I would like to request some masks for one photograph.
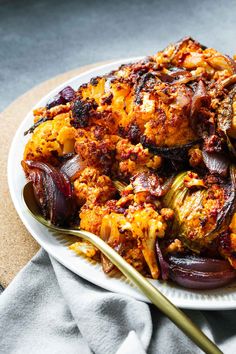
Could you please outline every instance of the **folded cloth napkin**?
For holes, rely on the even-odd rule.
[[[41,250],[17,276],[7,289],[0,296],[0,353],[60,354],[70,353],[85,354],[109,354],[182,353],[197,353],[201,352],[182,332],[153,306],[136,300],[128,296],[118,294],[107,291],[90,283],[71,272],[47,254],[44,250]],[[236,349],[236,311],[203,312],[190,310],[186,312],[196,324],[200,326],[209,337],[214,340],[224,353],[235,353]]]

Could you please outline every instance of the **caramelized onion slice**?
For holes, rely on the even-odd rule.
[[[175,161],[183,161],[187,159],[188,155],[188,151],[191,147],[195,145],[201,141],[201,139],[197,139],[187,144],[174,146],[170,147],[160,146],[160,147],[152,145],[146,142],[141,140],[141,143],[146,147],[150,149],[153,153],[168,159]]]
[[[226,55],[215,55],[205,60],[209,63],[207,64],[211,65],[215,70],[229,70],[231,74],[232,75],[236,73],[236,64],[235,62],[230,56]]]
[[[69,86],[67,86],[64,88],[56,95],[48,101],[46,106],[48,110],[49,109],[53,107],[58,105],[65,104],[72,101],[75,97],[75,92],[73,88]]]
[[[134,175],[130,180],[132,186],[135,194],[141,192],[146,192],[150,193],[150,195],[158,196],[162,196],[163,192],[161,183],[159,178],[156,174],[149,172],[143,171],[145,172],[139,172]]]
[[[219,272],[227,270],[232,269],[232,268],[229,262],[225,260],[221,259],[216,259],[197,256],[190,255],[188,256],[178,256],[172,255],[168,257],[169,262],[172,266],[176,266],[181,267],[185,269],[200,271],[205,272]]]
[[[218,174],[223,177],[227,176],[228,169],[230,161],[229,163],[229,161],[225,156],[224,154],[215,152],[211,153],[208,152],[203,150],[202,152],[203,160],[210,173],[214,174]]]
[[[45,174],[50,176],[53,180],[59,190],[66,196],[71,197],[72,195],[72,187],[69,180],[68,176],[53,166],[47,163],[37,161],[29,160],[25,160],[27,161],[23,161],[23,167],[26,172],[26,173],[30,171],[30,169],[35,168],[40,170],[44,172]]]
[[[22,161],[22,165],[29,180],[33,182],[34,194],[45,218],[50,220],[52,224],[59,225],[64,225],[69,223],[73,216],[75,211],[75,200],[74,200],[72,187],[68,177],[58,169],[48,164],[41,162],[28,160]]]
[[[216,272],[204,272],[187,269],[181,267],[175,266],[171,266],[169,274],[170,278],[178,284],[186,288],[201,290],[208,289],[212,289],[224,286],[236,279],[236,271],[232,268],[224,271]]]
[[[201,79],[198,83],[197,87],[194,94],[192,98],[191,111],[191,117],[195,117],[195,116],[199,111],[202,107],[208,107],[210,103],[210,97],[207,92],[204,82]]]
[[[232,268],[228,261],[224,260],[193,256],[184,256],[182,257],[178,256],[172,255],[168,257],[169,265],[169,278],[178,284],[186,288],[197,289],[211,289],[220,287],[228,284],[236,278],[236,270]]]
[[[72,181],[77,178],[78,173],[86,167],[86,165],[79,154],[77,154],[65,162],[64,162],[60,170],[69,177],[70,180]]]
[[[163,280],[167,280],[168,279],[169,271],[169,265],[165,260],[163,256],[162,252],[159,245],[158,239],[156,239],[156,252],[159,263],[161,270],[161,276]]]

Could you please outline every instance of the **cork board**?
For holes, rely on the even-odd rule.
[[[95,67],[101,65],[108,63],[108,61],[82,67],[60,75],[37,86],[18,98],[0,114],[0,130],[1,134],[0,155],[0,164],[1,168],[0,179],[0,284],[5,287],[7,286],[18,272],[33,256],[38,251],[39,246],[26,229],[18,216],[11,199],[8,188],[7,179],[7,162],[8,154],[11,142],[18,127],[26,115],[40,99],[57,86],[77,75]]]

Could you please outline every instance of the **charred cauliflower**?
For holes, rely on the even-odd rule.
[[[49,202],[48,196],[61,197],[66,205],[70,205],[71,215],[66,219],[67,224],[74,225],[98,235],[143,274],[158,279],[162,271],[163,258],[176,253],[183,254],[213,255],[220,258],[227,258],[232,266],[236,268],[236,213],[235,181],[236,131],[236,87],[236,62],[212,48],[207,48],[188,37],[151,56],[134,63],[126,64],[103,76],[96,77],[74,90],[68,85],[44,106],[34,111],[34,125],[25,133],[33,133],[25,147],[22,165],[28,179],[33,181],[39,200],[45,209],[58,204]],[[76,252],[101,261],[104,271],[108,273],[115,267],[91,245],[80,240],[69,247]],[[56,193],[48,193],[48,185],[55,187]],[[57,210],[51,210],[46,215],[54,215]],[[66,220],[53,217],[54,221]]]

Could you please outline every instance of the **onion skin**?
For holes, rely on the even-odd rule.
[[[158,239],[156,241],[156,252],[159,263],[161,270],[161,276],[163,280],[167,280],[169,275],[169,265],[165,260],[162,254],[159,244]]]
[[[229,186],[228,187],[228,193],[229,197],[227,201],[224,205],[221,211],[218,216],[217,221],[217,226],[215,231],[219,231],[223,223],[225,225],[225,229],[228,227],[231,221],[233,215],[236,209],[236,166],[234,165],[230,165],[230,176],[231,182]]]
[[[169,263],[169,278],[178,284],[186,288],[193,289],[203,290],[212,289],[218,288],[226,285],[233,281],[236,277],[236,270],[232,268],[230,264],[226,260],[215,259],[193,256],[183,256],[181,257],[172,255],[168,257]]]
[[[146,147],[150,149],[153,153],[174,161],[182,161],[187,159],[188,157],[188,150],[193,146],[201,141],[200,139],[194,141],[184,145],[169,147],[160,147],[152,145],[145,141],[141,141],[141,142],[145,148]]]
[[[218,174],[223,177],[226,177],[228,173],[229,161],[224,154],[215,152],[211,153],[208,152],[204,150],[203,149],[202,154],[203,160],[207,168],[211,174]]]
[[[64,174],[68,176],[71,181],[75,180],[80,172],[81,171],[86,167],[86,165],[79,154],[77,154],[65,162],[64,162],[60,169]]]
[[[147,192],[155,196],[162,196],[163,194],[162,186],[160,180],[156,174],[149,172],[138,172],[130,179],[131,183],[132,186],[135,194],[141,192]]]
[[[75,202],[72,187],[68,177],[59,170],[48,164],[36,161],[27,160],[22,162],[22,165],[29,180],[33,182],[33,187],[35,196],[44,217],[50,220],[53,225],[64,225],[68,224],[74,215],[75,211]]]
[[[72,101],[75,97],[75,92],[70,86],[66,86],[68,87],[63,88],[60,92],[48,101],[47,106],[46,104],[47,109],[49,109],[53,107],[58,105],[65,104]]]
[[[75,98],[76,94],[74,90],[71,86],[66,86],[66,87],[62,89],[59,93],[63,98],[66,102],[70,102]]]
[[[199,111],[202,107],[208,107],[210,103],[210,97],[207,93],[207,91],[204,83],[201,79],[198,84],[194,94],[192,98],[191,111],[190,115],[192,116],[190,117],[195,117]]]
[[[232,268],[229,262],[225,260],[219,259],[209,258],[196,256],[190,255],[192,256],[183,256],[181,257],[172,255],[168,257],[169,263],[174,266],[181,267],[185,269],[200,271],[205,272],[219,272],[227,270],[232,269]]]
[[[43,171],[44,172],[51,177],[59,190],[66,196],[71,197],[72,195],[72,187],[68,178],[68,176],[61,172],[53,166],[47,163],[36,161],[30,160],[26,160],[23,167],[26,165],[30,171],[30,168],[36,168]]]
[[[49,109],[59,105],[63,105],[67,103],[66,102],[64,98],[58,93],[57,95],[56,95],[47,102],[46,108]]]
[[[177,70],[171,71],[171,70],[167,73],[158,73],[158,77],[162,80],[160,81],[171,83],[175,83],[180,81],[185,83],[186,82],[191,81],[193,78],[192,74],[188,71],[183,69],[175,68]],[[171,68],[172,70],[174,69],[172,68]]]
[[[172,280],[178,284],[186,288],[193,289],[202,290],[213,289],[221,287],[226,285],[233,281],[236,277],[236,272],[234,269],[218,272],[203,272],[192,270],[186,269],[179,267],[175,266],[171,266],[170,269],[169,275]]]

